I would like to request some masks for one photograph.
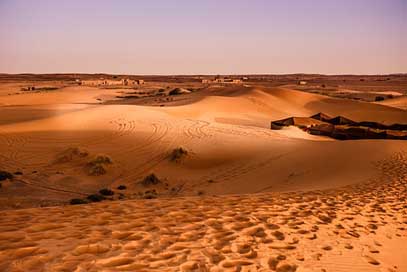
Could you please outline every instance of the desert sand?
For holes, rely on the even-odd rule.
[[[250,84],[231,86],[201,86],[196,91],[168,100],[156,97],[137,99],[118,99],[121,94],[135,90],[69,86],[47,92],[19,92],[20,85],[6,83],[0,87],[0,170],[16,173],[14,179],[3,181],[0,190],[0,271],[15,271],[407,271],[407,229],[407,142],[398,140],[374,140],[338,141],[330,138],[313,136],[295,127],[270,131],[270,121],[295,116],[309,116],[320,111],[333,116],[342,115],[357,121],[374,121],[386,124],[407,123],[404,96],[376,103],[337,98],[293,89],[286,86],[275,87]],[[109,188],[114,194],[102,202],[70,206],[70,199],[83,199],[103,188]],[[173,160],[172,153],[180,147],[187,153]],[[152,174],[158,179],[147,183],[145,177]],[[92,164],[99,158],[107,158],[105,162]]]
[[[393,107],[402,109],[407,110],[407,97],[405,96],[401,96],[403,97],[398,97],[394,99],[381,101],[382,102],[377,102],[380,104]]]

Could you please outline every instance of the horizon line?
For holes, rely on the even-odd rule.
[[[327,74],[321,73],[303,73],[299,72],[295,73],[207,73],[209,74],[204,73],[178,74],[137,74],[117,73],[95,72],[96,73],[74,72],[66,72],[44,73],[33,73],[29,72],[15,73],[0,72],[0,75],[76,75],[107,75],[130,76],[241,76],[245,75],[250,76],[271,76],[275,75],[279,76],[290,75],[307,75],[330,76],[388,76],[403,75],[407,75],[407,72],[385,73],[382,74],[378,73],[373,74],[365,73],[328,73]]]

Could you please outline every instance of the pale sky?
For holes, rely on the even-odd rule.
[[[0,0],[0,73],[105,73],[128,74],[253,74],[312,73],[335,74],[382,74],[407,72],[407,0],[205,0],[120,0]]]

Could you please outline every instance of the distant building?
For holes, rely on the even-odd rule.
[[[241,84],[242,82],[242,80],[240,79],[232,79],[229,83],[237,84]]]
[[[135,80],[129,79],[127,78],[114,80],[106,79],[100,78],[102,79],[90,80],[84,80],[80,81],[80,84],[86,86],[128,86],[141,85],[145,84],[145,81],[140,79],[139,80]]]
[[[122,79],[121,82],[122,80],[122,85],[126,85],[124,86],[131,85],[142,85],[146,82],[145,81],[140,79],[138,80]]]
[[[213,80],[207,79],[202,79],[202,83],[205,84],[215,83],[228,84],[241,84],[242,82],[242,80],[240,79],[222,78],[218,77]]]
[[[299,81],[298,84],[301,85],[305,85],[308,83],[305,81]]]

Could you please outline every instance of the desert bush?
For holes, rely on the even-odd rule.
[[[89,160],[89,164],[110,164],[112,163],[112,159],[108,156],[107,155],[99,154],[100,155],[96,155],[90,162]]]
[[[148,194],[144,196],[144,199],[153,199],[158,197],[156,195]]]
[[[92,194],[88,196],[87,195],[87,199],[92,202],[99,202],[106,199],[104,196],[97,194]]]
[[[169,93],[169,95],[177,95],[191,93],[191,91],[186,89],[180,88],[176,88],[172,90]]]
[[[124,190],[128,188],[124,185],[120,185],[116,188],[119,190]]]
[[[104,165],[100,164],[89,164],[87,168],[87,171],[88,175],[93,176],[98,176],[106,174],[107,171]]]
[[[158,179],[154,173],[153,173],[147,176],[142,180],[141,184],[145,186],[156,185],[162,182]]]
[[[75,198],[76,199],[71,199],[70,202],[71,206],[72,205],[87,204],[88,203],[87,201],[83,199],[79,199]]]
[[[172,90],[169,92],[169,95],[176,95],[180,94],[180,91],[179,90],[181,89],[177,88]]]
[[[170,156],[170,160],[173,161],[178,161],[182,159],[182,158],[188,154],[188,151],[185,149],[181,147],[175,149],[171,152]]]
[[[149,190],[145,192],[143,198],[146,199],[152,199],[157,198],[157,194],[156,190]]]
[[[93,159],[88,162],[86,166],[87,168],[88,175],[94,176],[98,176],[103,175],[107,172],[105,165],[107,164],[111,164],[112,163],[112,159],[109,156],[100,154],[96,156]]]
[[[60,163],[65,163],[71,161],[76,157],[81,158],[88,156],[88,152],[77,147],[71,147],[57,155],[55,162]]]
[[[50,91],[60,89],[57,87],[40,87],[35,90],[42,91]]]
[[[382,96],[376,96],[375,99],[375,101],[382,101],[386,99]]]
[[[6,180],[7,179],[12,180],[14,178],[13,174],[10,174],[12,173],[6,171],[0,170],[0,181]]]
[[[110,196],[114,195],[114,192],[112,190],[105,188],[103,190],[102,188],[99,192],[100,194],[106,196]]]

